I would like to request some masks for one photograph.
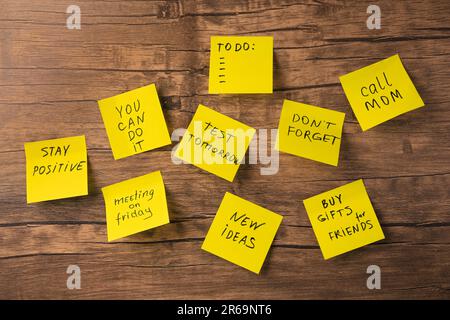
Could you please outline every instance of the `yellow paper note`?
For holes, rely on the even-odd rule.
[[[332,165],[337,166],[338,162],[341,140],[342,130],[345,114],[341,112],[313,106],[288,100],[284,100],[278,128],[277,150]]]
[[[64,198],[86,195],[88,194],[88,183],[87,154],[85,136],[70,137],[26,143],[24,144],[26,159],[27,203],[31,203]]]
[[[176,157],[225,179],[232,182],[249,145],[255,133],[255,129],[200,104],[180,143],[175,153]]]
[[[169,223],[169,217],[168,213],[165,189],[162,176],[159,170],[148,174],[127,180],[102,188],[103,195],[105,201],[108,241],[112,241],[124,237]]]
[[[232,194],[227,192],[224,197],[216,215],[212,223],[202,246],[202,249],[249,270],[255,273],[259,273],[282,220],[282,216],[257,205]]]
[[[340,77],[341,84],[353,110],[355,115],[358,120],[363,131],[365,131],[377,125],[409,111],[424,106],[424,102],[422,100],[404,67],[398,54],[386,59]]]
[[[273,37],[263,36],[213,36],[211,39],[210,62],[209,85],[209,93],[213,94],[228,93],[273,93]]]
[[[119,159],[171,144],[171,140],[167,128],[157,93],[155,84],[149,85],[98,101],[99,106],[104,123],[109,139],[114,159]]]
[[[363,181],[361,179],[307,199],[303,201],[317,239],[325,259],[327,259],[383,239],[384,235],[365,188]]]

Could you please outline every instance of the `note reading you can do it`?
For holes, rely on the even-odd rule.
[[[180,159],[185,161],[227,180],[232,182],[236,174],[242,160],[255,133],[255,129],[209,108],[200,104],[188,128],[175,152],[175,156]]]
[[[304,200],[303,202],[312,225],[313,229],[322,251],[324,258],[328,259],[341,254],[380,240],[384,239],[384,235],[365,188],[363,180],[358,180],[353,182]]]
[[[202,249],[249,270],[255,273],[259,274],[267,254],[270,248],[282,220],[282,216],[232,194],[227,192],[224,197],[203,244]]]
[[[25,143],[26,165],[27,203],[31,203],[44,201],[86,195],[88,194],[87,154],[85,136],[77,136],[71,137]]]
[[[411,80],[400,59],[399,55],[395,55],[386,59],[340,77],[341,84],[353,110],[355,115],[358,120],[363,131],[367,130],[377,125],[409,111],[425,105]]]
[[[280,151],[292,154],[328,164],[337,166],[338,162],[341,142],[342,129],[344,121],[345,114],[341,112],[313,106],[288,100],[284,100],[283,106],[279,123],[277,144],[276,148]]]
[[[112,241],[121,238],[159,226],[169,223],[169,218],[164,184],[160,170],[152,173],[124,181],[102,188],[105,203],[108,241]]]
[[[209,93],[213,94],[228,93],[273,93],[273,37],[263,36],[213,36],[211,39],[210,62],[209,81]]]
[[[158,97],[155,84],[149,85],[98,101],[99,106],[111,146],[114,158],[118,159],[122,158],[171,144],[171,141]]]

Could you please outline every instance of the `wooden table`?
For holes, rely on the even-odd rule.
[[[250,299],[373,298],[377,299],[406,298],[450,298],[450,76],[450,1],[375,1],[381,8],[381,30],[368,30],[366,8],[373,1],[192,1],[72,1],[81,7],[81,30],[67,30],[66,23],[68,2],[53,0],[3,0],[0,11],[0,271],[0,298],[79,298],[160,299],[175,298]],[[234,182],[230,183],[190,165],[177,165],[171,162],[171,151],[175,144],[114,162],[96,100],[156,82],[170,132],[187,126],[200,102],[258,129],[277,129],[282,102],[285,98],[344,112],[346,116],[339,166],[334,167],[286,154],[280,154],[279,172],[274,175],[261,175],[262,163],[242,165]],[[359,178],[363,179],[386,236],[385,240],[324,262],[301,200]],[[285,216],[260,276],[200,250],[201,244],[223,196],[227,190]],[[400,57],[427,106],[396,118],[363,133],[353,114],[337,77],[397,53]],[[24,142],[86,134],[89,162],[89,196],[26,205]],[[274,93],[270,95],[208,95],[208,79],[210,35],[274,35]],[[101,187],[150,172],[161,169],[165,179],[171,223],[112,243],[107,243],[104,205]],[[81,290],[68,290],[66,269],[72,263],[81,267]],[[373,264],[381,267],[381,291],[366,288],[367,267]]]

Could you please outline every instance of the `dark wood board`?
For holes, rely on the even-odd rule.
[[[1,0],[0,16],[0,298],[7,299],[137,299],[228,299],[408,299],[450,299],[450,17],[450,1],[376,1],[382,10],[381,30],[368,30],[366,25],[368,1],[205,1],[182,0],[178,1],[75,1],[81,7],[81,30],[66,29],[67,2],[54,0]],[[151,83],[156,84],[170,132],[187,126],[199,102],[258,129],[277,128],[283,98],[346,112],[339,167],[334,167],[280,153],[278,174],[261,176],[262,164],[242,164],[234,183],[230,183],[190,165],[174,165],[171,160],[172,145],[117,161],[113,158],[97,104],[97,100]],[[386,236],[384,240],[330,260],[324,261],[301,200],[359,178],[363,179]],[[283,215],[284,219],[260,275],[255,274],[201,250],[201,244],[226,190]],[[398,117],[363,133],[353,114],[339,82],[339,76],[397,53],[400,57],[427,106]],[[26,205],[24,142],[56,138],[86,134],[89,163],[89,196]],[[209,41],[211,35],[274,35],[274,93],[270,95],[208,95]],[[113,242],[107,243],[104,204],[100,189],[104,186],[150,172],[161,169],[165,179],[171,224]],[[382,290],[368,290],[366,268],[373,264],[381,266]],[[66,269],[71,263],[81,267],[81,290],[68,290]]]

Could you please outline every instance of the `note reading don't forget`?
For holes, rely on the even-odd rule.
[[[278,135],[276,148],[281,151],[328,164],[337,166],[338,162],[341,142],[342,129],[344,121],[345,114],[341,112],[313,106],[288,100],[285,99],[279,122]]]

